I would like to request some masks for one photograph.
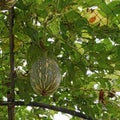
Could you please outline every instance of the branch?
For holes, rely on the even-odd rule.
[[[58,111],[69,114],[73,116],[79,117],[87,120],[94,120],[92,118],[88,117],[84,114],[79,112],[76,112],[76,111],[64,108],[55,106],[42,103],[32,102],[28,103],[30,104],[25,104],[25,102],[21,101],[10,102],[4,101],[0,101],[0,106],[6,106],[12,104],[16,105],[17,106],[26,106],[37,107],[46,108],[52,110]]]

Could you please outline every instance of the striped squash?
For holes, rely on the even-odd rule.
[[[7,10],[14,6],[14,5],[16,2],[16,0],[0,0],[0,9],[3,10]]]
[[[33,90],[38,94],[40,94],[44,96],[53,94],[58,88],[60,84],[61,79],[61,75],[60,70],[57,63],[52,59],[48,58],[41,58],[41,59],[34,63],[32,66],[30,73],[30,79]]]

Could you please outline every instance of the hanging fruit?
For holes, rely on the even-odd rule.
[[[14,6],[14,5],[16,2],[16,0],[0,0],[0,9],[3,10],[7,10]]]
[[[44,96],[53,94],[58,88],[60,84],[61,79],[61,75],[60,70],[57,63],[52,59],[45,57],[46,58],[42,58],[33,64],[30,72],[30,79],[33,90],[38,94],[40,94]]]

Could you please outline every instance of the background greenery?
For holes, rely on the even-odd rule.
[[[105,120],[120,120],[120,96],[116,93],[120,92],[120,8],[120,0],[112,0],[110,3],[110,0],[74,0],[18,0],[15,6],[15,17],[14,24],[15,46],[14,50],[15,56],[15,69],[17,74],[16,78],[15,95],[16,100],[24,100],[26,104],[31,101],[40,102],[63,107],[74,110],[79,111],[86,114],[94,119]],[[32,65],[38,58],[43,56],[44,51],[47,51],[48,55],[56,60],[60,67],[63,76],[61,84],[57,92],[53,95],[45,97],[35,94],[31,87],[29,79],[29,71]],[[0,92],[0,101],[6,100],[6,94],[8,90],[7,85],[9,81],[10,66],[9,65],[9,42],[8,19],[8,11],[0,11]],[[25,120],[40,120],[38,119],[47,120],[52,120],[52,116],[56,113],[55,111],[37,108],[33,107],[30,112],[24,107],[16,107],[16,120],[20,119]],[[7,119],[7,107],[0,107],[0,119]],[[78,120],[81,119],[73,116],[70,120]]]

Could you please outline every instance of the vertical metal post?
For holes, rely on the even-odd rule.
[[[15,114],[14,107],[15,109],[14,105],[15,93],[14,95],[15,83],[15,78],[14,63],[14,36],[13,32],[14,20],[14,8],[11,8],[9,11],[9,19],[8,17],[9,25],[9,34],[10,48],[10,82],[8,94],[8,102],[10,102],[10,104],[8,106],[8,120],[15,120]]]

